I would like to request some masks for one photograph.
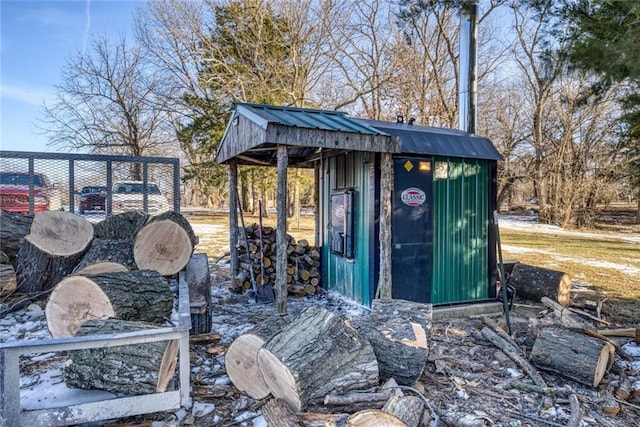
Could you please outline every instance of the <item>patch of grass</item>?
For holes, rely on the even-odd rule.
[[[609,298],[603,307],[603,311],[612,322],[623,324],[634,324],[640,316],[640,276],[637,272],[640,267],[640,244],[613,238],[607,235],[586,237],[567,234],[538,234],[508,229],[500,230],[502,246],[513,246],[513,252],[503,248],[503,256],[523,263],[566,272],[576,281],[588,284],[595,291],[596,299]]]

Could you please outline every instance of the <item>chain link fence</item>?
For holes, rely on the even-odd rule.
[[[64,210],[85,216],[90,220],[98,220],[110,215],[130,210],[139,210],[154,214],[169,210],[180,212],[180,167],[178,158],[119,156],[58,153],[0,151],[0,209],[11,212],[34,213],[46,210]]]

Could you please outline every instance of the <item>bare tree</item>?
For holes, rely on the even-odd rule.
[[[152,69],[145,66],[139,47],[129,46],[124,35],[117,42],[111,43],[104,37],[93,40],[90,50],[78,53],[67,61],[62,71],[62,83],[56,87],[57,91],[56,97],[52,104],[44,104],[44,115],[40,127],[48,133],[50,145],[73,150],[141,156],[175,153],[175,135],[168,119],[167,109],[163,107],[163,99],[156,97],[158,87],[161,83]],[[140,179],[140,171],[138,167],[132,173],[134,178]]]

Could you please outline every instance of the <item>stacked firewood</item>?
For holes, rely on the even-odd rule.
[[[257,286],[268,285],[275,285],[276,277],[276,228],[263,226],[261,232],[259,224],[255,223],[245,227],[247,242],[241,241],[237,246],[239,258],[239,270],[234,279],[236,290],[242,292],[252,288],[251,269]],[[287,288],[289,294],[299,297],[321,293],[320,266],[320,252],[318,248],[311,246],[307,240],[303,239],[297,241],[293,236],[287,234]],[[242,230],[240,239],[245,239]]]

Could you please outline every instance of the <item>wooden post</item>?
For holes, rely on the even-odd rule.
[[[277,216],[276,239],[277,250],[276,269],[276,309],[278,314],[282,315],[287,314],[287,242],[286,238],[287,216],[287,176],[288,156],[287,147],[284,145],[278,145],[277,150]]]
[[[392,298],[391,243],[392,245],[391,232],[391,209],[393,182],[393,159],[391,153],[381,153],[380,204],[380,221],[379,230],[380,252],[380,268],[376,298],[383,299],[388,299]]]
[[[238,217],[237,213],[238,208],[237,203],[238,198],[237,195],[238,168],[236,160],[232,159],[230,162],[229,177],[229,218],[230,240],[230,266],[231,276],[234,278],[238,271],[238,254],[236,248],[238,240]]]

